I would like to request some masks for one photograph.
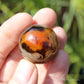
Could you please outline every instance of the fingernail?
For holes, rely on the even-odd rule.
[[[16,83],[12,83],[13,84],[24,84],[28,83],[33,75],[34,75],[35,78],[36,74],[36,69],[35,65],[30,62],[29,62],[25,60],[21,60],[21,62],[19,64],[13,77],[13,80],[10,81],[14,82],[18,82]],[[10,83],[10,84],[11,84],[11,83]]]

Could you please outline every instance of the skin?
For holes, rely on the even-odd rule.
[[[64,51],[64,47],[66,43],[67,37],[65,31],[64,32],[63,28],[55,26],[56,27],[53,27],[55,23],[57,18],[56,14],[52,9],[48,8],[44,8],[40,10],[32,17],[30,15],[26,13],[19,13],[15,15],[3,23],[0,28],[0,84],[64,84],[68,72],[69,64],[69,59],[68,54]],[[24,59],[21,54],[18,46],[19,38],[22,32],[28,27],[35,23],[39,24],[46,25],[53,28],[57,35],[58,39],[59,39],[60,47],[59,51],[57,55],[54,59],[47,63],[43,64],[34,64]]]

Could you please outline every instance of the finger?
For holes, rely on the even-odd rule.
[[[41,65],[36,66],[38,67],[39,75],[39,77],[38,75],[39,79],[38,83],[41,84],[64,84],[66,78],[67,72],[68,74],[69,63],[69,59],[68,55],[64,50],[60,50],[56,58],[52,60],[52,61],[40,66]],[[45,80],[40,80],[44,78],[45,78]]]
[[[14,16],[2,24],[1,28],[0,29],[0,67],[1,67],[4,61],[11,50],[17,45],[19,37],[20,37],[20,35],[24,29],[31,25],[33,21],[31,16],[29,14],[25,13],[21,13],[14,15]]]
[[[21,60],[19,64],[13,77],[8,84],[37,84],[37,83],[38,76],[36,66],[30,62],[29,62],[25,60]]]
[[[5,62],[3,67],[2,68],[0,72],[0,81],[4,82],[2,81],[7,82],[10,80],[14,73],[17,67],[20,60],[23,59],[23,58],[19,49],[19,46],[17,46],[9,55]],[[9,73],[10,71],[10,75]]]
[[[45,84],[47,84],[49,81],[50,84],[54,83],[52,84],[64,84],[66,78],[67,72],[68,74],[69,63],[69,59],[68,55],[64,50],[60,50],[56,59],[54,60],[52,61],[54,61],[49,68],[46,78],[47,77],[46,81],[45,79]],[[52,80],[53,80],[53,81],[52,82]]]
[[[67,37],[66,32],[62,29],[64,28],[58,27],[54,27],[54,29],[53,29],[55,32],[59,40],[59,45],[60,49],[64,49],[67,39]]]
[[[34,15],[34,17],[33,18],[36,23],[38,24],[45,25],[51,27],[53,27],[54,23],[55,24],[57,16],[56,18],[56,14],[52,9],[48,8],[44,8],[40,10]]]

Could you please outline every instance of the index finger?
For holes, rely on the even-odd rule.
[[[20,35],[25,28],[30,26],[33,22],[32,18],[29,14],[25,13],[19,13],[13,16],[13,17],[9,19],[1,25],[0,32],[0,69],[2,65],[3,64],[5,59],[6,59],[7,56],[10,52],[17,44],[19,40],[18,40],[20,36]]]

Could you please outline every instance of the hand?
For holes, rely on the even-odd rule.
[[[25,29],[31,25],[36,23],[39,24],[46,25],[52,28],[56,21],[56,15],[54,11],[52,9],[48,8],[45,8],[40,10],[34,15],[33,19],[29,14],[25,13],[19,13],[15,15],[3,23],[0,28],[0,84],[37,84],[38,81],[38,84],[64,84],[68,70],[69,66],[69,59],[68,54],[64,51],[64,47],[66,42],[67,37],[65,31],[60,27],[54,27],[54,30],[56,33],[60,43],[60,47],[59,52],[55,58],[51,61],[47,63],[43,64],[36,64],[36,65],[32,63],[27,61],[23,58],[21,54],[18,46],[19,38],[21,34]]]

